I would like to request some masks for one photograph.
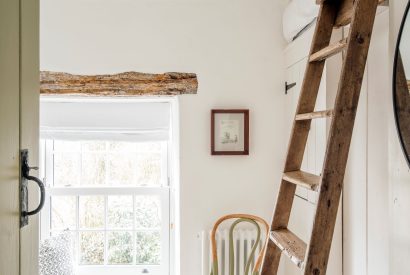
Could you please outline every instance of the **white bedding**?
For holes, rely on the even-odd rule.
[[[283,22],[283,32],[285,39],[289,42],[293,41],[296,36],[308,25],[316,19],[319,9],[319,5],[315,4],[315,0],[291,0],[285,9],[282,20]]]

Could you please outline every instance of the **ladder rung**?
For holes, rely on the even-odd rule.
[[[321,77],[325,68],[325,61],[317,62],[345,49],[347,53],[342,62],[340,79],[337,91],[329,136],[323,164],[323,174],[319,176],[300,171],[308,140],[311,120],[294,121],[285,162],[285,166],[275,207],[271,226],[270,239],[268,243],[262,270],[263,274],[276,274],[280,265],[281,255],[287,256],[294,263],[303,270],[303,274],[316,275],[326,274],[326,269],[333,237],[339,204],[337,203],[342,193],[343,181],[354,124],[354,116],[356,112],[364,74],[376,11],[378,0],[318,0],[323,2],[321,6],[311,47],[311,53],[309,57],[299,98],[296,114],[309,118],[319,114],[305,114],[313,111],[317,100]],[[318,196],[310,239],[305,242],[287,229],[292,212],[292,207],[296,189],[299,185],[314,190],[318,191]],[[333,29],[337,21],[351,23],[347,40],[342,40],[334,44],[330,45]]]
[[[337,17],[336,18],[334,26],[335,28],[339,28],[343,26],[345,26],[351,23],[351,21],[353,14],[353,4],[352,6],[346,7],[344,7],[342,6]]]
[[[321,118],[331,117],[333,114],[333,110],[326,110],[322,111],[317,111],[309,113],[300,114],[296,115],[295,120],[308,120],[312,119]]]
[[[334,55],[340,52],[346,47],[347,43],[347,39],[342,39],[342,40],[336,43],[330,45],[319,51],[315,53],[310,56],[309,61],[312,62],[321,61]]]
[[[283,180],[303,187],[310,190],[317,191],[317,190],[319,186],[321,177],[313,174],[301,171],[293,171],[284,173],[283,178]]]
[[[354,1],[350,0],[344,0],[340,7],[339,13],[338,14],[336,18],[334,27],[337,28],[350,24],[353,16],[354,5]],[[378,5],[380,6],[384,6],[388,5],[388,0],[378,0]]]
[[[389,0],[378,0],[378,5],[381,6],[388,6],[389,4]]]
[[[282,229],[278,230],[270,232],[270,238],[281,251],[290,258],[291,261],[296,264],[299,268],[303,268],[304,261],[306,249],[307,245],[299,238],[294,234],[287,229]]]

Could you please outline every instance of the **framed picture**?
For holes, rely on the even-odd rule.
[[[222,110],[211,110],[211,155],[249,155],[249,110],[241,109],[236,109]]]

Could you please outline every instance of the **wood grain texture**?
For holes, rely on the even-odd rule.
[[[350,24],[353,16],[353,9],[355,0],[343,0],[341,4],[340,12],[339,12],[335,22],[335,28],[338,28]],[[390,1],[386,0],[377,0],[379,6],[388,6]]]
[[[319,196],[312,231],[312,236],[309,242],[304,275],[318,274],[322,275],[326,274],[327,265],[342,188],[351,139],[360,93],[367,57],[378,1],[376,0],[356,0],[353,15],[346,54],[343,64],[339,85],[334,108],[334,114],[330,128],[323,169],[322,172],[322,180],[319,192]],[[351,0],[344,0],[348,2]]]
[[[389,0],[378,0],[378,5],[383,6],[388,6],[389,4]],[[319,5],[325,2],[327,0],[316,0],[316,4]]]
[[[400,132],[401,140],[408,156],[410,152],[410,102],[409,83],[406,76],[405,71],[400,53],[399,53],[397,57],[396,68],[396,76],[395,83],[396,91],[394,91],[395,114],[397,120],[396,124]]]
[[[389,0],[378,0],[378,5],[381,6],[389,6]]]
[[[336,18],[335,23],[335,28],[337,28],[350,24],[353,14],[354,0],[342,0],[340,6],[339,11]]]
[[[272,231],[270,234],[270,240],[275,243],[278,248],[289,257],[292,262],[300,268],[303,268],[307,244],[304,242],[293,233],[285,228],[280,230]]]
[[[296,114],[313,113],[324,67],[324,61],[320,61],[312,63],[308,62],[307,65],[296,112]],[[290,141],[288,145],[287,156],[284,169],[284,173],[292,171],[300,170],[310,128],[311,120],[295,121],[291,132]],[[332,2],[321,5],[311,46],[310,55],[328,46],[330,41],[337,10],[337,3]],[[272,221],[271,228],[272,231],[287,228],[289,220],[296,188],[294,184],[282,180],[280,186]],[[269,242],[268,245],[261,275],[277,275],[281,251],[273,242]]]
[[[324,111],[317,111],[309,113],[299,114],[296,115],[295,120],[307,120],[321,118],[325,118],[333,116],[333,110],[326,110]]]
[[[77,75],[60,72],[42,71],[40,74],[40,93],[43,95],[72,95],[95,96],[155,96],[168,95],[197,94],[198,84],[196,73],[182,73],[172,72],[161,74],[151,74],[135,72],[126,72],[117,74],[97,75]]]
[[[339,41],[336,43],[330,45],[311,55],[309,59],[310,63],[311,62],[321,61],[334,55],[341,52],[346,47],[347,43],[347,39],[342,39],[344,40]]]
[[[298,185],[307,189],[315,191],[318,189],[320,183],[321,177],[310,173],[309,173],[301,171],[291,171],[293,172],[288,172],[284,173],[283,178],[283,180],[285,180],[291,183]]]
[[[311,49],[311,55],[327,47],[334,25],[351,23],[350,33],[347,42],[347,49],[343,64],[328,141],[319,189],[319,197],[316,209],[311,239],[307,248],[303,273],[307,275],[325,275],[336,219],[353,128],[373,26],[377,8],[378,0],[354,0],[342,0],[340,1],[324,1],[321,6]],[[296,187],[295,183],[318,182],[317,178],[299,174],[311,120],[297,120],[295,116],[284,172],[284,177],[281,183],[271,228],[272,232],[287,230],[288,223]],[[306,114],[313,113],[315,103],[323,70],[324,61],[308,62],[297,108],[296,114]],[[292,258],[296,253],[288,253],[293,250],[290,248],[286,251],[280,241],[276,241],[276,246],[274,242],[268,244],[262,275],[276,275],[278,270],[281,249]],[[299,253],[299,258],[303,257]]]

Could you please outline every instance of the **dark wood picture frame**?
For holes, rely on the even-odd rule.
[[[249,109],[212,109],[211,112],[211,154],[214,155],[249,155]],[[217,114],[244,114],[243,127],[243,132],[244,146],[242,151],[220,151],[215,149],[215,132],[216,134],[215,125],[215,118]]]

